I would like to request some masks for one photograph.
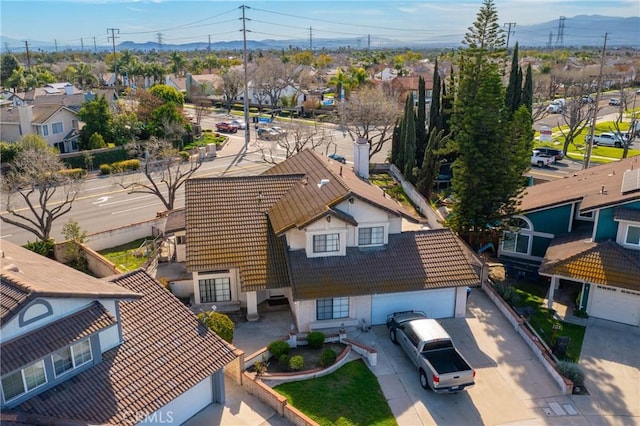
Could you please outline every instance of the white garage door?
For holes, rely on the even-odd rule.
[[[448,289],[429,290],[416,292],[398,293],[374,295],[372,299],[372,325],[385,324],[387,315],[397,311],[416,310],[423,311],[431,318],[446,318],[454,316],[455,300],[455,288],[446,288]]]
[[[588,313],[594,317],[632,325],[640,325],[640,293],[613,287],[596,285],[592,286],[593,294],[588,297],[591,299],[591,307]]]

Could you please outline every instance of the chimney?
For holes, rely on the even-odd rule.
[[[69,84],[65,86],[65,95],[73,95],[74,91],[73,89],[73,85]]]
[[[32,112],[33,107],[30,105],[22,105],[18,107],[18,112],[20,125],[20,129],[21,135],[26,135],[35,133],[32,123],[33,123],[33,110]]]
[[[370,149],[368,140],[365,138],[358,138],[354,143],[354,170],[357,175],[364,179],[369,179],[369,151]]]

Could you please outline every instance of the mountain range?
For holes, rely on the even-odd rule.
[[[517,41],[522,48],[565,47],[599,47],[603,45],[605,33],[608,34],[608,46],[613,48],[618,47],[640,48],[640,17],[636,16],[627,18],[596,15],[581,15],[570,18],[560,19],[532,25],[513,26],[508,45],[513,46]],[[378,37],[373,34],[369,37],[351,38],[335,38],[313,39],[313,50],[322,49],[333,50],[341,48],[361,49],[400,48],[420,49],[425,48],[453,48],[461,46],[460,40],[446,40],[441,38],[416,42],[409,42],[388,38]],[[141,43],[125,41],[116,45],[116,50],[142,50],[175,51],[210,50],[214,51],[227,50],[243,50],[243,40],[234,41],[200,42],[181,44],[162,44],[152,41]],[[287,49],[292,48],[309,49],[309,39],[272,40],[266,39],[261,41],[247,40],[247,49],[252,50]],[[25,42],[0,36],[0,42],[2,46],[21,44]],[[56,47],[40,41],[31,43],[38,45],[40,50],[55,51]],[[64,50],[80,50],[81,46],[65,46]],[[97,46],[97,50],[111,50],[113,46]]]

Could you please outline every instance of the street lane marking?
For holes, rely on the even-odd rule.
[[[163,205],[160,203],[156,203],[154,204],[150,204],[136,207],[120,211],[116,211],[111,213],[112,215],[124,213],[132,211],[159,205]]]

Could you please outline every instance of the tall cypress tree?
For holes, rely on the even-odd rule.
[[[390,163],[396,165],[397,168],[399,165],[398,158],[401,147],[401,127],[402,125],[401,118],[397,118],[393,131],[392,138],[392,145],[391,150]]]
[[[440,98],[441,96],[441,80],[439,70],[438,59],[437,57],[434,64],[433,81],[433,86],[431,102],[430,109],[429,132],[432,132],[434,128],[442,129],[442,124],[441,119],[442,119]]]
[[[533,86],[532,71],[531,64],[529,63],[526,70],[524,86],[522,90],[521,100],[521,104],[527,107],[530,112],[532,112],[533,96]]]
[[[455,77],[453,66],[451,66],[448,85],[441,85],[442,92],[441,99],[440,118],[438,119],[441,124],[442,128],[445,132],[445,134],[451,134],[451,125],[454,108],[455,95],[456,91],[455,89],[456,85]]]
[[[413,94],[409,94],[406,100],[404,122],[405,120],[404,143],[405,154],[404,157],[404,166],[403,170],[405,178],[414,184],[415,182],[414,168],[416,164],[416,116],[414,110],[414,101]]]
[[[522,84],[522,72],[519,66],[518,51],[519,50],[518,43],[516,43],[511,60],[511,68],[508,86],[507,86],[505,102],[507,107],[512,114],[521,104]]]
[[[416,163],[417,167],[421,167],[427,142],[426,113],[426,96],[425,81],[423,77],[420,77],[418,87],[418,104],[416,126]]]

